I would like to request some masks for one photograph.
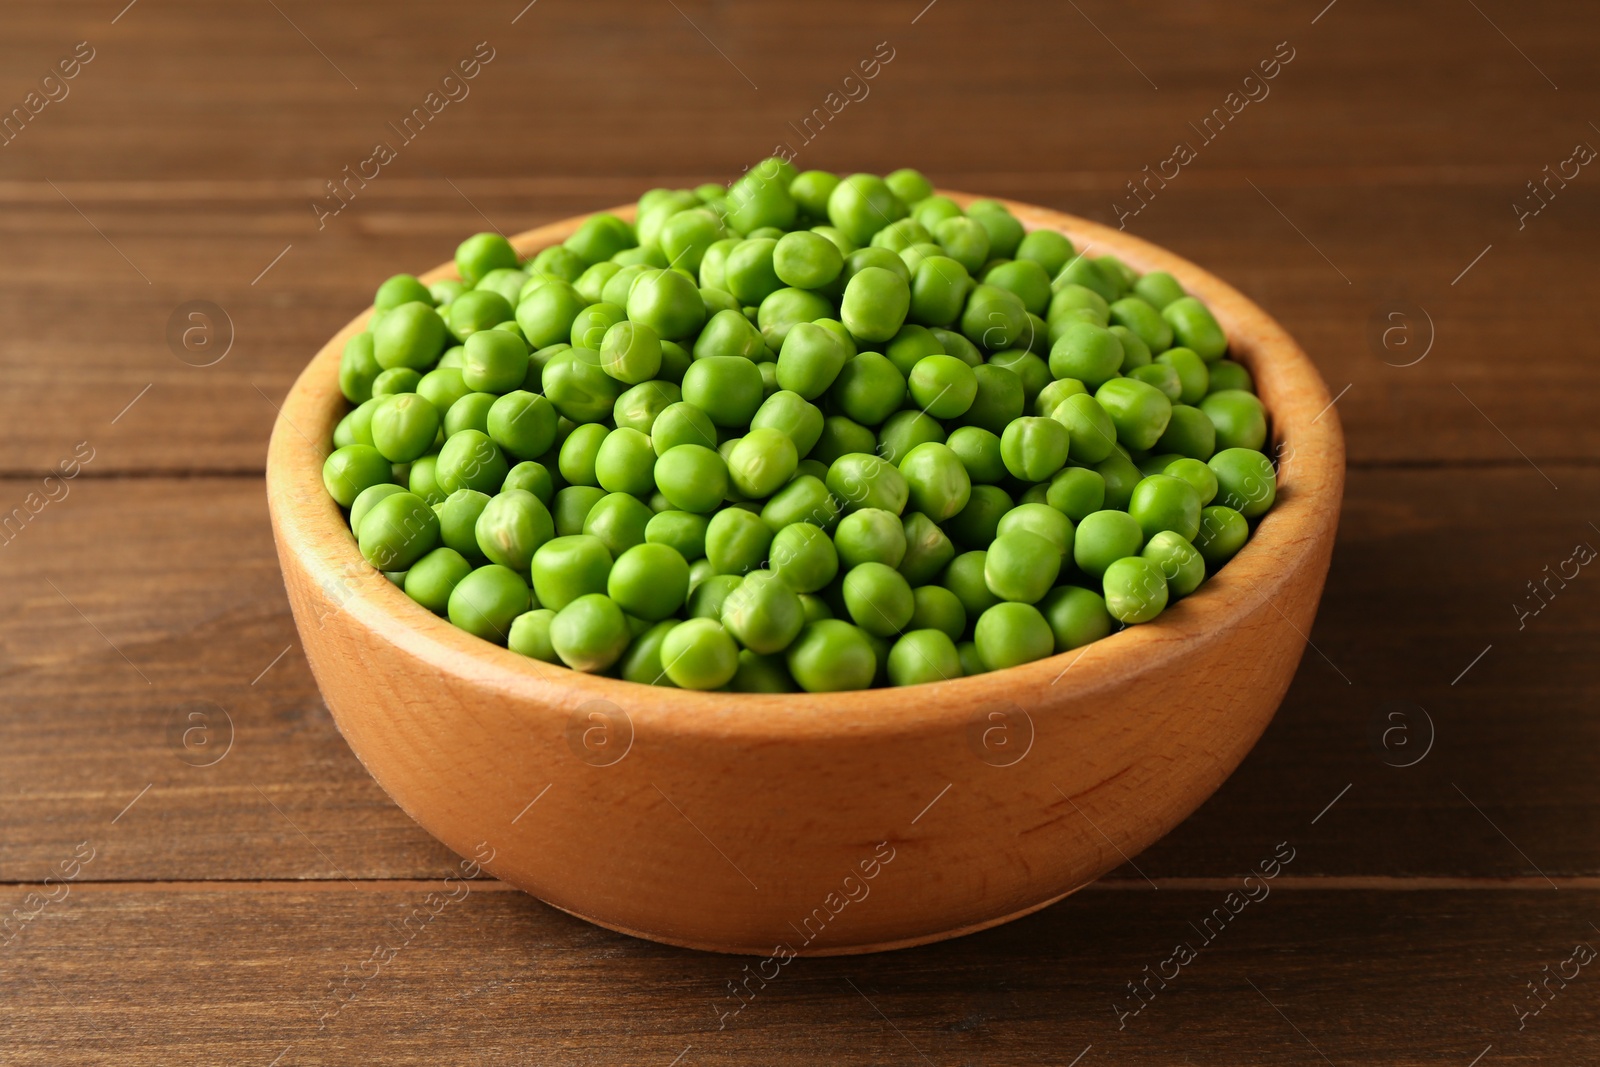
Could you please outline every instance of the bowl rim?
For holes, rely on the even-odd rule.
[[[279,410],[269,446],[266,483],[274,534],[286,572],[292,559],[316,588],[346,591],[334,608],[431,669],[497,693],[517,708],[529,704],[576,710],[621,709],[636,731],[755,740],[914,733],[965,725],[976,706],[1049,704],[1052,686],[1071,672],[1071,685],[1059,697],[1092,698],[1108,693],[1133,673],[1161,669],[1219,642],[1232,624],[1275,598],[1292,575],[1314,562],[1337,526],[1344,476],[1344,439],[1329,390],[1307,355],[1274,319],[1230,285],[1184,258],[1120,230],[1068,214],[1002,198],[998,199],[1029,229],[1046,228],[1067,234],[1081,253],[1113,253],[1140,271],[1167,270],[1209,307],[1230,337],[1229,357],[1248,367],[1271,418],[1269,442],[1280,456],[1289,447],[1276,501],[1244,547],[1196,593],[1170,606],[1153,622],[1125,628],[1089,645],[1001,671],[932,683],[831,693],[759,694],[689,691],[591,675],[532,659],[471,635],[422,607],[364,562],[339,508],[322,487],[322,441],[327,441],[346,403],[338,387],[338,362],[347,338],[362,331],[374,308],[364,310],[329,340],[301,372]],[[519,233],[510,241],[522,256],[565,239],[591,212]],[[458,277],[452,261],[419,276],[426,282]],[[979,197],[941,189],[964,206]],[[634,214],[629,205],[608,210],[627,219]]]

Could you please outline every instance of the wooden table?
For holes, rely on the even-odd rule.
[[[1575,1063],[1600,1061],[1600,923],[1599,576],[1582,563],[1600,542],[1595,293],[1600,177],[1579,162],[1599,144],[1593,15],[1549,0],[1116,5],[1108,3],[662,4],[505,0],[465,6],[101,0],[7,12],[2,98],[36,108],[0,148],[4,389],[0,401],[0,579],[0,915],[0,1064],[630,1063],[1053,1064]],[[1322,367],[1350,439],[1349,491],[1327,592],[1302,668],[1275,722],[1237,775],[1170,838],[1070,900],[1004,928],[911,952],[798,962],[731,1016],[745,961],[666,948],[599,930],[486,880],[460,900],[441,897],[456,860],[389,803],[340,740],[300,655],[267,529],[261,466],[276,404],[308,357],[393,270],[430,268],[474,229],[514,230],[633,198],[650,186],[726,179],[785,142],[803,165],[879,171],[913,162],[941,184],[1041,203],[1129,227],[1225,276],[1281,319]],[[1270,892],[1220,927],[1207,921],[1256,863],[1289,848],[1294,856]],[[396,157],[333,200],[324,185],[367,160],[382,140]],[[483,42],[475,78],[443,82]],[[1199,950],[1180,970],[1167,961],[1182,940]],[[74,78],[37,85],[65,57]]]

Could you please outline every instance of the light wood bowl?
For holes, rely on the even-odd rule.
[[[417,605],[365,564],[319,474],[344,402],[336,382],[341,349],[371,313],[359,315],[315,356],[285,400],[270,443],[266,486],[281,566],[304,649],[328,706],[352,750],[401,808],[452,849],[549,904],[608,928],[679,946],[760,956],[859,953],[936,941],[1003,923],[1056,902],[1146,848],[1197,808],[1241,761],[1274,715],[1304,650],[1328,567],[1343,492],[1344,450],[1338,415],[1314,366],[1279,324],[1230,286],[1185,260],[1119,231],[1060,213],[1017,203],[1008,205],[1029,228],[1055,228],[1095,254],[1114,253],[1138,270],[1168,270],[1215,312],[1268,408],[1282,468],[1278,501],[1244,549],[1200,590],[1157,618],[1076,651],[996,673],[915,687],[812,696],[699,693],[631,684],[544,665],[472,637]],[[523,255],[565,239],[581,221],[573,218],[513,238]],[[455,276],[449,263],[425,279]]]

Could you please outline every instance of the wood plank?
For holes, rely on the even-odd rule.
[[[398,268],[427,268],[449,257],[458,238],[492,221],[507,232],[630,198],[653,179],[457,183],[467,200],[438,179],[396,180],[352,206],[346,227],[320,233],[291,185],[236,200],[233,186],[180,187],[180,198],[159,197],[160,186],[139,186],[126,198],[104,185],[62,186],[111,243],[44,185],[10,187],[20,210],[0,213],[0,234],[18,254],[0,272],[0,310],[13,325],[0,350],[12,386],[0,399],[0,471],[44,471],[85,440],[98,450],[91,472],[260,470],[276,404],[312,353],[369,300],[374,284]],[[1130,227],[1220,273],[1278,317],[1312,355],[1339,401],[1354,463],[1591,460],[1600,453],[1600,424],[1590,417],[1591,355],[1575,340],[1591,332],[1584,283],[1594,234],[1600,231],[1600,197],[1577,187],[1519,234],[1507,206],[1517,183],[1499,175],[1471,184],[1411,183],[1398,174],[1354,191],[1335,180],[1229,170],[1224,181],[1172,185]],[[1078,185],[1073,177],[933,172],[947,181],[1109,220],[1116,186],[1103,177]],[[176,308],[190,300],[212,300],[229,316],[235,343],[215,366],[190,366],[170,350],[166,330]],[[80,311],[85,287],[97,294],[94,315]],[[1489,245],[1494,246],[1455,286],[1450,283]]]
[[[121,824],[121,844],[90,875],[104,879],[414,877],[436,868],[447,854],[385,799],[341,742],[299,655],[266,528],[261,483],[254,479],[81,480],[0,552],[0,577],[16,605],[0,633],[8,714],[0,719],[0,880],[42,878],[61,850],[150,788]],[[1557,570],[1579,542],[1600,545],[1586,508],[1600,484],[1594,469],[1552,466],[1560,492],[1522,465],[1482,470],[1360,470],[1353,472],[1327,593],[1301,670],[1276,721],[1239,771],[1205,807],[1136,862],[1150,876],[1220,876],[1247,869],[1261,846],[1317,819],[1318,846],[1306,849],[1302,872],[1328,875],[1569,876],[1600,874],[1600,792],[1588,767],[1600,727],[1589,713],[1600,670],[1592,655],[1600,617],[1585,568],[1520,630],[1512,604],[1529,595],[1525,584]],[[227,710],[235,729],[235,748],[213,767],[196,767],[218,749],[184,751],[181,739],[198,703]],[[1414,767],[1394,767],[1425,747],[1425,726],[1415,710],[1405,730],[1374,748],[1399,700],[1426,708],[1437,739]],[[213,709],[209,720],[221,744],[225,720]],[[0,486],[19,497],[26,483],[5,480]]]
[[[768,962],[674,950],[603,931],[513,892],[445,880],[443,867],[422,884],[321,890],[291,885],[201,889],[77,885],[23,927],[5,951],[0,1036],[11,1063],[55,1063],[66,1046],[80,1064],[275,1063],[280,1067],[357,1062],[432,1064],[472,1056],[487,1063],[668,1064],[822,1063],[1301,1064],[1376,1062],[1399,1065],[1591,1062],[1600,1055],[1600,1014],[1587,970],[1570,963],[1538,1002],[1525,984],[1556,974],[1580,942],[1593,947],[1596,891],[1332,893],[1251,883],[1258,899],[1224,922],[1226,891],[1090,891],[1008,926],[942,944],[874,956]],[[898,895],[916,892],[916,871],[891,869],[859,907],[894,907]],[[1141,1011],[1119,1018],[1138,1004],[1128,987],[1161,970]],[[22,906],[22,890],[0,889],[0,907]],[[770,982],[751,977],[739,1001],[728,990],[765,966]],[[1179,942],[1196,954],[1181,970],[1170,959]],[[116,847],[103,829],[92,836],[108,855]],[[108,967],[107,945],[122,950]]]

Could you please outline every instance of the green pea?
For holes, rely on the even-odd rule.
[[[1201,461],[1208,460],[1216,449],[1217,437],[1214,423],[1201,409],[1183,404],[1175,404],[1167,428],[1153,447],[1160,453],[1174,453]]]
[[[657,460],[649,437],[640,431],[620,426],[606,434],[595,457],[595,476],[601,486],[611,492],[629,493],[641,497],[646,497],[656,490],[653,469]]]
[[[559,454],[559,470],[563,478],[571,485],[595,486],[599,484],[596,468],[599,451],[610,431],[598,423],[588,423],[575,428],[561,444]]]
[[[374,352],[374,337],[369,331],[352,336],[346,343],[341,356],[339,378],[341,393],[353,404],[360,404],[371,398],[372,383],[383,369],[376,359]]]
[[[764,392],[760,373],[755,364],[747,359],[736,357],[710,357],[694,361],[684,375],[681,391],[685,401],[699,407],[718,427],[746,427],[764,399]]]
[[[825,587],[838,574],[839,562],[835,546],[821,527],[809,522],[795,522],[782,527],[773,538],[770,548],[771,571],[798,593],[810,593]]]
[[[460,368],[437,367],[421,377],[415,391],[428,400],[435,407],[441,418],[456,401],[474,391],[466,384]]]
[[[428,552],[406,571],[404,590],[414,601],[436,614],[443,615],[447,611],[449,599],[456,585],[472,571],[472,565],[459,553],[448,547],[439,547]]]
[[[703,515],[679,510],[657,511],[646,524],[645,537],[646,544],[658,544],[673,548],[688,562],[704,558],[705,534],[710,521]]]
[[[945,353],[945,347],[932,331],[922,326],[908,323],[902,326],[884,348],[886,356],[903,376],[908,376],[917,363],[926,356]]]
[[[404,303],[413,302],[433,303],[433,299],[428,289],[415,276],[408,274],[397,274],[385,280],[377,289],[374,300],[374,306],[379,310],[387,310]]]
[[[1164,530],[1176,532],[1186,540],[1194,538],[1199,530],[1201,503],[1199,493],[1187,481],[1167,475],[1158,474],[1142,479],[1134,488],[1129,504],[1129,514],[1139,525],[1145,540]]]
[[[438,307],[445,307],[461,294],[467,291],[467,287],[460,281],[455,279],[445,279],[429,284],[427,288],[434,304]]]
[[[802,215],[809,219],[827,219],[828,199],[840,181],[837,175],[821,170],[807,170],[797,175],[790,183],[789,190]]]
[[[738,491],[748,498],[758,499],[768,496],[794,476],[800,456],[789,436],[776,429],[751,429],[730,451],[726,462],[728,479]]]
[[[484,506],[475,524],[474,537],[481,554],[492,562],[522,573],[527,570],[537,548],[551,539],[555,533],[553,519],[544,504],[529,491],[512,489],[498,494]]]
[[[807,522],[824,528],[831,528],[838,519],[840,507],[822,480],[811,474],[799,474],[771,496],[760,512],[761,518],[776,532],[793,523]]]
[[[836,279],[844,266],[843,256],[833,242],[822,236],[808,231],[796,231],[778,239],[773,251],[773,265],[775,273],[784,284],[804,289],[819,289]]]
[[[812,451],[822,433],[824,420],[821,410],[794,391],[781,389],[765,398],[750,422],[750,429],[773,429],[783,433],[794,443],[798,455],[804,457]]]
[[[714,449],[717,443],[717,432],[715,426],[705,412],[690,402],[680,401],[668,406],[657,418],[651,432],[653,447],[659,457],[678,445],[691,444]]]
[[[437,483],[437,453],[419,457],[407,465],[406,483],[410,491],[423,498],[431,506],[441,502],[448,496]]]
[[[1221,450],[1209,460],[1208,464],[1217,479],[1219,496],[1225,505],[1236,510],[1247,519],[1257,518],[1269,510],[1276,498],[1277,486],[1276,472],[1269,458],[1253,449],[1233,447]]]
[[[1203,582],[1206,573],[1204,560],[1189,541],[1174,531],[1168,530],[1153,535],[1141,552],[1141,556],[1157,566],[1167,583],[1170,599],[1177,599],[1190,594]]]
[[[988,230],[977,220],[961,215],[938,221],[932,229],[938,243],[945,248],[950,256],[970,273],[975,273],[990,258],[991,240]]]
[[[1088,515],[1105,507],[1106,483],[1101,473],[1087,468],[1067,467],[1053,476],[1046,493],[1046,504],[1062,513],[1074,523],[1080,522]]]
[[[596,502],[585,517],[582,532],[599,538],[614,558],[635,545],[644,543],[646,526],[654,514],[649,506],[630,494],[624,493],[609,493]]]
[[[917,266],[910,284],[910,300],[907,315],[909,321],[926,326],[948,327],[959,319],[972,282],[968,268],[956,259],[943,255],[933,255],[922,259]]]
[[[1055,642],[1054,634],[1041,612],[1032,604],[1008,601],[995,604],[979,616],[974,631],[974,640],[978,657],[988,670],[1000,670],[1047,657],[1053,653]]]
[[[887,671],[892,684],[899,686],[936,682],[963,676],[959,654],[952,638],[941,630],[924,628],[909,631],[896,641],[888,656]]]
[[[477,233],[460,243],[455,254],[456,266],[463,282],[470,287],[475,284],[490,271],[499,268],[516,268],[519,262],[517,254],[508,241],[500,233]]]
[[[560,414],[576,422],[598,422],[609,415],[622,391],[621,383],[604,372],[599,353],[586,349],[571,349],[555,354],[545,365],[541,375],[544,393]]]
[[[1026,260],[1014,260],[994,266],[984,273],[982,282],[1010,291],[1019,297],[1029,312],[1042,315],[1050,305],[1052,296],[1050,275],[1038,263]]]
[[[1096,262],[1083,255],[1079,254],[1068,261],[1052,281],[1053,286],[1059,289],[1067,285],[1080,285],[1093,291],[1109,303],[1121,297],[1121,278],[1110,279]]]
[[[1009,423],[1022,415],[1026,406],[1025,392],[1021,378],[1009,369],[990,364],[972,368],[977,384],[977,390],[972,404],[961,418],[965,424],[981,427],[997,435],[1001,434]]]
[[[1157,388],[1175,406],[1181,399],[1183,387],[1181,379],[1176,369],[1169,364],[1159,363],[1146,364],[1126,370],[1126,376],[1142,381]]]
[[[891,223],[907,216],[907,207],[880,177],[859,172],[844,178],[830,193],[827,205],[828,221],[859,246],[866,245],[879,230]]]
[[[876,655],[865,631],[840,619],[823,619],[808,624],[787,651],[786,659],[792,678],[807,692],[828,692],[863,689],[871,685],[877,669]]]
[[[759,305],[768,295],[785,286],[775,271],[774,258],[777,241],[769,238],[751,238],[743,241],[728,252],[723,270],[726,290],[744,305]]]
[[[1073,552],[1074,560],[1080,570],[1094,579],[1100,579],[1112,562],[1122,558],[1136,555],[1144,544],[1144,532],[1138,521],[1127,512],[1108,509],[1091,513],[1079,522],[1076,531]]]
[[[962,426],[950,433],[947,443],[966,469],[972,482],[976,484],[993,484],[998,482],[1007,474],[1001,450],[1001,439],[991,431],[977,426]]]
[[[507,645],[510,650],[537,660],[554,664],[561,662],[550,639],[550,628],[556,612],[547,608],[540,608],[522,613],[514,619],[509,630]]]
[[[731,186],[726,197],[729,222],[736,230],[746,233],[765,228],[787,229],[794,224],[799,208],[787,189],[792,176],[775,167],[759,163]]]
[[[1141,276],[1133,285],[1134,292],[1142,299],[1159,310],[1185,295],[1183,288],[1171,274],[1163,271],[1152,271]]]
[[[617,426],[636,430],[647,435],[651,433],[656,420],[665,409],[681,399],[681,390],[671,382],[654,380],[641,383],[623,392],[613,406],[613,420]]]
[[[1033,400],[1033,415],[1048,417],[1053,414],[1055,407],[1069,396],[1084,394],[1088,391],[1080,380],[1069,378],[1052,380],[1040,390]]]
[[[924,356],[913,367],[908,380],[909,389],[914,400],[922,409],[935,418],[950,419],[963,415],[971,406],[977,395],[978,383],[973,369],[956,357],[942,354]]]
[[[933,230],[943,219],[964,216],[964,211],[954,200],[946,196],[936,194],[925,198],[910,206],[911,215],[926,228]]]
[[[765,342],[760,331],[738,310],[724,309],[711,316],[693,346],[694,358],[699,359],[715,356],[741,357],[753,360],[764,348]]]
[[[989,590],[1002,600],[1034,603],[1042,599],[1054,583],[1061,567],[1061,551],[1057,545],[1030,530],[1020,528],[999,534],[986,550],[984,577]]]
[[[530,492],[548,507],[554,495],[555,489],[554,481],[548,469],[541,463],[534,461],[522,461],[513,466],[502,483],[501,491],[516,489]]]
[[[696,580],[696,572],[702,568],[710,569],[709,561],[701,560],[691,567],[691,589],[689,598],[684,610],[685,617],[720,619],[721,607],[727,596],[742,580],[741,576],[729,574],[708,574]]]
[[[1128,296],[1113,302],[1108,308],[1111,321],[1126,328],[1138,337],[1152,352],[1159,353],[1171,348],[1173,337],[1172,328],[1157,308],[1138,296]]]
[[[739,508],[724,508],[712,517],[706,533],[706,555],[714,571],[719,574],[743,574],[758,567],[766,559],[773,537],[772,531],[755,513]]]
[[[527,346],[519,336],[505,331],[491,329],[474,333],[465,340],[461,373],[464,382],[471,390],[502,394],[518,388],[523,384],[528,372],[529,354]]]
[[[330,496],[343,507],[350,507],[361,492],[371,486],[392,481],[391,462],[374,445],[352,444],[333,450],[323,464],[323,482]]]
[[[1052,279],[1076,252],[1071,241],[1064,234],[1051,230],[1038,229],[1029,232],[1020,240],[1014,256],[1018,261],[1030,261],[1038,264]]]
[[[1054,651],[1060,653],[1084,646],[1109,635],[1116,621],[1107,610],[1104,598],[1091,590],[1077,586],[1065,585],[1052,590],[1038,606],[1050,627],[1055,640]]]
[[[976,619],[990,607],[999,602],[999,598],[989,589],[985,577],[987,553],[983,550],[973,550],[955,556],[946,569],[940,582],[959,600],[968,619]]]
[[[407,491],[406,487],[390,482],[384,482],[369,486],[358,494],[349,508],[349,526],[352,532],[358,536],[362,520],[374,504],[388,496]]]
[[[864,508],[880,508],[899,516],[909,499],[909,487],[904,477],[896,467],[878,456],[864,453],[842,455],[831,464],[825,481],[828,488],[841,502],[846,512]]]
[[[1113,561],[1105,571],[1103,582],[1107,610],[1115,619],[1126,624],[1137,624],[1151,621],[1166,607],[1169,595],[1168,586],[1159,566],[1147,558],[1133,556]]]
[[[1024,235],[1024,227],[1001,202],[990,199],[978,199],[968,205],[968,215],[977,220],[984,226],[990,237],[992,258],[1012,258]]]
[[[726,232],[718,216],[709,210],[695,208],[673,214],[661,227],[658,237],[659,245],[670,266],[698,273],[706,251],[713,243],[726,237]]]
[[[955,547],[940,526],[922,512],[913,512],[902,517],[902,524],[907,550],[897,567],[912,585],[921,585],[933,581],[955,557]]]
[[[914,606],[914,598],[909,584],[900,573],[882,562],[866,562],[854,566],[844,576],[841,588],[845,605],[853,621],[868,633],[889,638],[899,633],[910,619]]]
[[[1067,459],[1070,443],[1070,433],[1062,423],[1050,418],[1022,417],[1009,424],[1001,438],[1002,459],[1008,471],[1016,478],[1030,482],[1045,481],[1061,468]]]
[[[782,657],[777,655],[765,656],[759,655],[746,649],[739,652],[737,671],[727,687],[732,691],[747,693],[792,693],[798,691],[798,687],[790,676]]]
[[[558,536],[542,544],[534,553],[531,563],[532,590],[542,606],[558,611],[582,595],[605,593],[613,558],[600,538],[590,535]]]
[[[1130,450],[1143,451],[1152,447],[1165,430],[1170,420],[1172,405],[1165,395],[1149,384],[1130,378],[1114,378],[1101,385],[1095,392],[1095,399],[1109,416],[1116,429],[1118,441]]]
[[[1093,469],[1101,476],[1105,484],[1105,505],[1107,509],[1125,510],[1131,498],[1132,492],[1136,485],[1145,475],[1120,448],[1114,450],[1102,461],[1093,465]]]
[[[1108,329],[1078,320],[1065,326],[1052,346],[1049,361],[1049,370],[1057,378],[1077,379],[1090,389],[1095,389],[1118,374],[1124,359],[1122,344]]]
[[[943,427],[938,421],[922,411],[911,409],[905,409],[895,413],[883,422],[879,430],[875,452],[890,463],[898,464],[914,449],[924,443],[944,443],[946,435]]]
[[[633,616],[655,622],[665,619],[677,612],[687,599],[689,584],[689,564],[679,552],[668,545],[647,542],[632,547],[618,555],[607,578],[607,594],[624,611]]]
[[[1104,328],[1110,325],[1109,306],[1104,297],[1094,290],[1079,284],[1063,284],[1055,287],[1046,316],[1048,322],[1053,325],[1059,322],[1064,326],[1073,322],[1085,322]]]
[[[592,593],[578,597],[557,611],[550,625],[551,645],[565,664],[579,671],[596,672],[604,670],[620,659],[632,636],[621,608],[604,594]]]
[[[1075,540],[1075,527],[1073,522],[1062,513],[1041,501],[1024,501],[1003,516],[997,528],[997,537],[1021,530],[1040,536],[1055,547],[1060,557],[1060,566],[1067,567],[1072,565]]]
[[[829,397],[842,412],[857,422],[870,426],[880,424],[900,407],[906,393],[906,378],[886,356],[870,351],[860,353],[844,363],[829,391]]]
[[[585,298],[568,282],[550,281],[527,294],[515,308],[515,320],[522,329],[529,346],[539,349],[570,338],[573,324],[586,303]]]
[[[665,672],[675,685],[688,689],[704,690],[721,688],[732,680],[738,669],[738,647],[719,622],[711,618],[695,618],[678,624],[663,637],[660,653]]]
[[[845,288],[840,307],[840,318],[853,335],[870,343],[892,339],[905,321],[910,301],[910,288],[899,274],[879,267],[866,267],[851,277]]]
[[[795,591],[774,571],[756,570],[745,575],[738,587],[732,590],[723,603],[720,617],[723,628],[748,649],[762,655],[780,652],[792,643],[805,624],[804,609]]]
[[[593,263],[572,283],[579,294],[593,307],[602,304],[605,285],[623,269],[621,265],[613,262],[603,261]],[[605,305],[608,315],[611,308],[621,311],[620,305]],[[594,347],[595,343],[585,343],[586,347]]]
[[[628,296],[634,282],[643,274],[653,269],[659,269],[661,264],[632,263],[620,267],[601,287],[600,300],[605,303],[625,308]]]
[[[489,438],[508,455],[519,460],[530,460],[549,451],[555,443],[558,420],[556,409],[545,397],[522,390],[515,390],[496,399],[490,407],[485,424]]]
[[[932,234],[913,219],[908,217],[894,221],[878,231],[871,239],[869,246],[886,249],[900,255],[916,244],[932,244]]]
[[[517,572],[498,564],[491,564],[472,571],[455,584],[448,599],[447,614],[454,625],[485,640],[504,645],[508,642],[510,629],[515,619],[530,609],[529,586]]]
[[[1009,291],[985,284],[980,284],[972,290],[961,318],[961,331],[972,343],[992,352],[1008,349],[1016,346],[1019,341],[1027,338],[1033,328],[1021,299]]]
[[[1251,393],[1231,390],[1212,393],[1201,400],[1199,406],[1214,426],[1216,433],[1216,446],[1220,449],[1240,448],[1258,450],[1266,443],[1267,425],[1265,409],[1260,400]]]
[[[656,459],[653,474],[655,484],[677,510],[695,513],[710,513],[722,506],[729,484],[727,467],[723,459],[715,450],[697,444],[683,444],[670,448]]]
[[[440,428],[440,416],[433,404],[417,393],[404,393],[383,398],[373,410],[370,427],[374,447],[391,463],[409,463],[431,449]]]
[[[376,363],[385,370],[403,367],[418,370],[432,367],[444,349],[446,337],[445,324],[433,307],[426,303],[418,301],[402,304],[385,312],[373,330],[373,350]]]
[[[975,642],[965,641],[957,644],[958,653],[962,669],[965,676],[974,676],[988,672],[989,668],[984,664],[979,656]]]
[[[693,336],[702,327],[705,317],[705,308],[694,282],[675,270],[663,270],[643,273],[631,287],[627,297],[626,307],[629,320],[648,327],[660,338],[676,340]],[[628,379],[632,381],[645,380],[649,375]]]
[[[360,523],[359,545],[362,555],[372,565],[383,571],[404,571],[439,544],[439,517],[422,498],[410,492],[401,492],[384,497],[371,505]]]
[[[440,537],[444,545],[455,550],[470,561],[477,562],[484,559],[476,538],[476,523],[492,497],[486,493],[470,489],[457,489],[434,507],[440,521]]]
[[[1231,360],[1224,359],[1209,363],[1209,392],[1217,392],[1235,389],[1250,392],[1254,392],[1254,383],[1249,370],[1242,365]]]
[[[953,641],[958,640],[966,630],[966,612],[959,598],[946,587],[934,585],[924,585],[914,588],[914,610],[908,626],[909,631],[932,629],[944,633]]]
[[[1183,404],[1195,405],[1210,392],[1210,375],[1207,364],[1191,349],[1180,347],[1168,349],[1156,357],[1157,362],[1169,365],[1177,372],[1182,386],[1180,399]]]
[[[965,507],[970,497],[972,487],[970,478],[958,454],[944,444],[927,442],[912,448],[899,463],[899,469],[908,486],[910,504],[917,510],[940,522],[952,517]]]
[[[1217,495],[1219,484],[1215,473],[1208,464],[1197,458],[1186,457],[1170,461],[1162,472],[1188,482],[1197,492],[1203,507],[1210,504]]]
[[[1205,305],[1193,297],[1182,296],[1161,307],[1161,315],[1171,327],[1174,338],[1179,344],[1196,352],[1203,361],[1210,362],[1220,359],[1227,350],[1227,339],[1221,328]]]
[[[945,523],[944,529],[957,543],[969,548],[985,547],[994,539],[1001,517],[1013,507],[1012,498],[1000,487],[993,485],[974,485],[967,506]]]
[[[1214,573],[1236,554],[1248,540],[1250,531],[1247,520],[1236,509],[1223,505],[1211,505],[1202,509],[1200,530],[1193,542],[1194,547],[1199,551],[1209,572]]]
[[[896,515],[878,508],[863,508],[843,517],[834,534],[834,543],[841,563],[848,569],[867,562],[880,562],[892,568],[899,566],[907,547],[902,520]]]

